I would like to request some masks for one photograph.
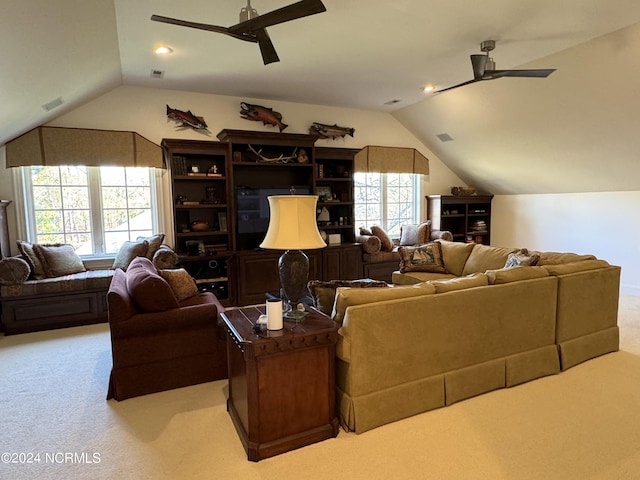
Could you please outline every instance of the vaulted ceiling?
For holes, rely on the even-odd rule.
[[[152,14],[226,26],[234,25],[246,0],[131,1],[127,0],[4,0],[0,20],[0,66],[0,145],[122,84],[374,110],[387,111],[411,131],[463,179],[493,193],[546,193],[592,191],[638,190],[640,141],[636,132],[640,102],[637,80],[640,74],[640,3],[635,0],[501,0],[438,2],[427,0],[397,0],[390,2],[323,0],[327,12],[268,28],[281,62],[263,65],[257,45],[222,35],[149,21]],[[557,68],[547,80],[508,78],[474,84],[429,97],[420,90],[427,82],[443,88],[472,78],[469,54],[479,53],[479,42],[489,39],[498,41],[493,56],[499,68]],[[262,14],[281,7],[294,0],[253,0],[252,6]],[[160,43],[171,47],[174,54],[162,59],[151,51]],[[152,77],[153,70],[163,71],[161,79]],[[440,141],[443,133],[452,140]]]

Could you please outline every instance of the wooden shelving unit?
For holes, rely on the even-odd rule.
[[[483,244],[490,245],[491,221],[491,204],[493,195],[473,195],[469,196],[443,195],[427,195],[428,219],[432,221],[432,229],[447,230],[452,233],[454,241],[482,243]]]

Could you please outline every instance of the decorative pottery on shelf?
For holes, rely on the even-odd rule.
[[[475,195],[476,193],[476,188],[472,186],[466,187],[453,186],[452,188],[451,186],[451,194],[455,196],[459,196],[462,195],[466,196],[471,195]]]
[[[210,229],[208,222],[200,220],[197,220],[191,223],[191,229],[195,232],[199,232],[206,231]]]

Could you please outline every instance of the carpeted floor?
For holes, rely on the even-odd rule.
[[[621,351],[586,362],[563,373],[515,387],[494,392],[369,431],[361,435],[340,431],[338,437],[256,463],[248,461],[226,410],[226,380],[116,402],[105,400],[111,363],[109,333],[106,324],[0,338],[0,479],[276,479],[465,479],[640,479],[640,297],[623,296],[620,303]]]

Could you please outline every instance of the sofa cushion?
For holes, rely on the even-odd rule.
[[[371,227],[372,234],[380,239],[381,245],[381,249],[384,251],[392,251],[394,247],[393,242],[387,234],[381,227],[375,225]]]
[[[158,272],[163,279],[167,281],[173,292],[178,302],[181,302],[199,293],[197,286],[193,278],[183,267],[178,269],[172,269],[158,270]]]
[[[485,274],[481,273],[475,273],[464,277],[459,277],[450,279],[438,280],[432,280],[428,282],[435,287],[436,293],[442,293],[480,286],[486,286],[489,284],[489,280]]]
[[[356,242],[360,243],[362,247],[364,253],[371,254],[377,253],[381,251],[381,243],[380,238],[372,235],[358,235],[356,238]]]
[[[141,242],[145,240],[148,242],[148,248],[145,256],[151,260],[153,260],[154,255],[158,250],[164,241],[165,235],[164,233],[160,233],[148,237],[144,237],[140,236],[136,238],[136,242]]]
[[[138,256],[132,260],[126,272],[126,281],[127,289],[133,301],[140,310],[144,312],[156,312],[163,311],[179,307],[177,300],[168,282],[161,277],[149,259],[143,256]]]
[[[511,268],[521,266],[535,266],[540,259],[540,255],[530,253],[525,247],[519,251],[508,255],[507,260],[504,266],[506,268]]]
[[[0,260],[0,285],[9,285],[20,284],[27,280],[31,271],[28,263],[23,258],[15,257],[8,257]]]
[[[401,273],[395,270],[392,274],[392,284],[397,285],[412,285],[433,280],[443,280],[457,278],[456,276],[450,273],[415,272],[409,272]]]
[[[524,266],[516,268],[508,267],[492,270],[485,271],[490,284],[494,285],[507,283],[549,276],[548,272],[544,267],[536,266]]]
[[[140,256],[145,257],[149,247],[149,242],[144,240],[134,242],[130,241],[125,241],[119,250],[112,266],[113,270],[119,268],[126,271],[133,259]]]
[[[34,244],[33,247],[43,267],[45,273],[48,278],[56,277],[78,273],[86,271],[84,264],[72,245],[64,244],[54,244],[50,245]]]
[[[31,271],[30,278],[38,280],[46,277],[43,266],[34,249],[32,243],[24,241],[18,240],[16,242],[18,249],[21,253],[22,257],[29,265]]]
[[[400,255],[400,273],[415,271],[443,273],[447,273],[442,256],[441,246],[439,242],[430,243],[413,247],[399,247],[398,251]]]
[[[361,288],[337,287],[334,306],[331,316],[337,323],[342,324],[346,311],[349,306],[418,296],[431,294],[435,294],[435,287],[426,282],[409,286],[400,286],[388,288]]]
[[[586,260],[596,260],[597,258],[593,255],[588,254],[584,254],[552,252],[531,252],[540,255],[540,259],[537,265],[551,265],[568,263],[581,261]]]
[[[418,225],[414,224],[401,225],[400,246],[410,246],[428,243],[430,240],[430,228],[431,220]]]
[[[464,276],[472,273],[483,272],[490,270],[503,268],[506,262],[508,255],[519,250],[518,248],[512,248],[496,247],[480,244],[476,244],[470,254],[465,264],[462,274]]]
[[[595,259],[593,260],[586,260],[575,262],[559,264],[544,265],[544,268],[552,275],[561,275],[608,267],[611,265],[604,260]]]
[[[441,245],[443,260],[446,266],[447,271],[457,276],[462,276],[465,264],[476,244],[474,243],[452,242],[451,241],[437,240]]]
[[[374,287],[381,288],[388,287],[387,283],[383,281],[378,281],[366,279],[360,280],[337,280],[325,281],[313,280],[308,283],[308,288],[314,300],[314,304],[316,308],[327,315],[331,315],[333,308],[335,299],[336,289],[340,287],[370,288]]]

